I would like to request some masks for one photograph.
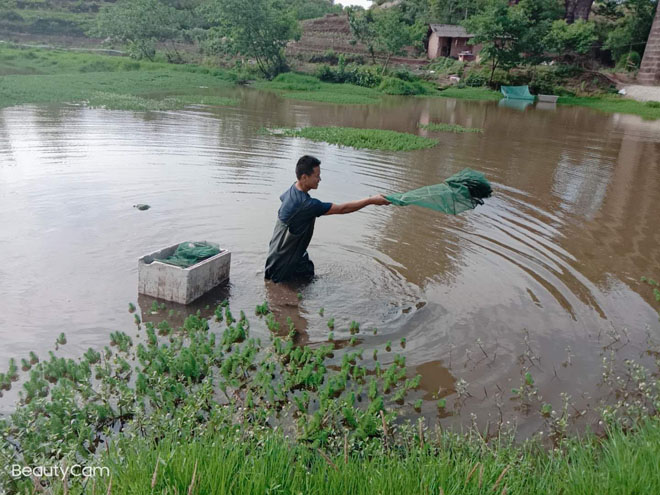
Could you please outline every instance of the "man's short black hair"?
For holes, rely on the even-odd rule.
[[[297,179],[301,178],[303,174],[310,176],[314,173],[314,168],[320,165],[321,161],[312,156],[308,155],[303,155],[298,161],[296,167],[296,175]]]

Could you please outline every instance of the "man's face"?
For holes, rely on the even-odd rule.
[[[314,167],[312,175],[308,175],[304,174],[302,176],[303,183],[310,189],[317,189],[320,181],[321,181],[321,177],[320,166]]]

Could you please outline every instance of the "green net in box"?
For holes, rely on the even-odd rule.
[[[187,268],[196,264],[221,252],[218,245],[213,243],[202,241],[204,242],[184,242],[179,245],[174,253],[167,258],[162,259],[158,259],[158,261],[184,268]]]
[[[483,204],[483,198],[489,197],[492,192],[490,184],[482,173],[467,168],[448,178],[442,183],[420,188],[404,193],[398,193],[386,196],[391,203],[400,206],[414,205],[428,208],[448,214],[457,214],[469,209],[473,209],[478,205]]]

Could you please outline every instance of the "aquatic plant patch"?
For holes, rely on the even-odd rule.
[[[483,133],[483,129],[477,128],[472,128],[464,127],[460,125],[456,124],[438,123],[430,123],[428,124],[419,124],[418,127],[424,129],[431,131],[438,132],[468,133]]]
[[[433,147],[439,142],[435,139],[427,138],[411,134],[379,129],[365,129],[342,127],[309,127],[300,129],[294,129],[288,128],[271,131],[274,135],[283,135],[289,137],[299,137],[312,140],[353,147],[359,149],[370,149],[400,151],[408,151]]]

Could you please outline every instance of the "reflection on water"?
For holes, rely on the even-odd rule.
[[[108,332],[130,327],[133,317],[123,308],[137,300],[144,321],[159,321],[163,315],[150,309],[154,300],[136,294],[138,257],[181,239],[209,240],[233,251],[231,282],[192,306],[210,317],[217,303],[228,298],[236,315],[242,309],[255,322],[250,331],[259,338],[269,333],[253,313],[255,305],[267,300],[285,329],[290,316],[302,342],[326,342],[328,318],[336,318],[335,340],[347,345],[351,319],[360,322],[359,343],[378,350],[384,364],[397,352],[405,355],[411,370],[423,374],[420,397],[455,397],[458,378],[470,383],[474,411],[486,409],[495,387],[509,388],[520,380],[521,358],[532,347],[543,365],[533,371],[543,394],[550,400],[565,390],[577,397],[596,390],[603,331],[626,327],[632,342],[643,342],[645,328],[659,329],[649,293],[637,282],[642,275],[654,276],[660,261],[657,204],[660,192],[660,123],[622,115],[607,115],[580,108],[524,108],[522,113],[497,103],[391,97],[381,105],[344,107],[284,100],[273,94],[238,88],[229,95],[241,98],[241,106],[152,113],[112,112],[65,105],[11,108],[0,111],[0,243],[4,259],[0,267],[0,339],[0,369],[11,356],[23,357],[32,349],[43,355],[63,330],[70,340],[64,351],[72,355],[106,344]],[[495,193],[482,208],[454,217],[415,207],[371,207],[354,214],[319,218],[309,251],[318,271],[315,281],[303,287],[286,288],[263,283],[263,265],[281,194],[295,179],[294,164],[301,154],[314,154],[322,160],[323,182],[313,195],[324,201],[344,202],[378,193],[400,192],[439,182],[465,167],[481,170],[492,180]],[[260,127],[332,125],[390,129],[438,138],[436,148],[405,153],[369,151],[260,134]],[[418,129],[418,123],[443,122],[484,129],[484,134],[437,133]],[[169,303],[164,311],[176,326],[184,310]],[[566,359],[567,349],[578,357],[568,368],[552,368]],[[138,212],[132,204],[149,203],[152,209]],[[385,351],[387,341],[395,342],[391,354]],[[407,342],[404,350],[396,344],[403,337]]]
[[[514,99],[508,98],[503,98],[498,101],[498,107],[505,108],[513,109],[514,110],[523,111],[534,103],[533,100]]]

